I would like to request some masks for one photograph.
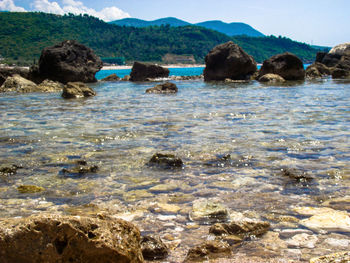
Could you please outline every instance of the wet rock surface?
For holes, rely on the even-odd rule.
[[[231,249],[228,243],[220,240],[214,240],[212,241],[207,241],[195,247],[191,248],[188,252],[184,262],[199,262],[206,261],[210,259],[221,258],[230,256],[232,254]]]
[[[90,165],[84,160],[79,160],[77,161],[76,161],[74,166],[71,168],[65,168],[61,170],[61,173],[65,175],[76,176],[81,176],[85,174],[95,173],[98,171],[99,167],[96,165]]]
[[[212,81],[217,80],[222,81],[226,79],[239,80],[246,80],[257,71],[257,66],[255,60],[242,49],[231,41],[220,45],[213,48],[205,58],[206,66],[204,70],[204,81]]]
[[[163,242],[160,238],[159,236],[152,236],[148,235],[146,236],[142,236],[141,241],[141,246],[142,252],[144,259],[149,260],[157,260],[166,258],[168,254],[168,248]]]
[[[148,163],[149,166],[153,166],[166,169],[177,168],[182,168],[183,164],[183,161],[179,158],[174,155],[175,154],[161,153],[157,153],[152,156]]]
[[[100,80],[103,81],[109,82],[114,81],[118,81],[121,79],[114,73]]]
[[[41,83],[38,85],[38,89],[43,92],[62,92],[64,86],[63,84],[56,81],[48,80],[49,79],[45,80]]]
[[[66,99],[81,98],[94,96],[97,94],[96,93],[93,89],[89,87],[85,84],[81,82],[70,82],[66,84],[63,89],[62,97]]]
[[[39,61],[38,66],[32,68],[30,73],[37,81],[47,79],[57,81],[65,84],[69,82],[82,82],[87,83],[92,82],[96,82],[95,74],[102,68],[102,62],[100,58],[96,56],[93,50],[81,44],[74,40],[67,40],[53,46],[44,48],[41,54]]]
[[[176,93],[178,92],[178,88],[177,88],[176,84],[168,82],[165,83],[156,85],[155,87],[151,88],[146,90],[146,93],[165,94],[171,94]]]
[[[34,92],[38,92],[39,90],[38,86],[33,82],[24,78],[19,75],[16,74],[12,76],[7,78],[0,88],[0,92],[14,92],[23,93]]]
[[[264,75],[269,73],[276,74],[280,76],[286,80],[305,80],[305,72],[304,68],[303,63],[298,57],[291,53],[287,52],[285,53],[276,55],[264,61],[262,66],[259,72],[259,78]]]
[[[314,178],[306,173],[305,171],[300,171],[296,169],[284,168],[282,169],[281,170],[281,175],[284,177],[294,180],[295,182],[302,183],[311,182]]]
[[[33,216],[23,219],[0,220],[0,262],[47,262],[49,263],[64,262],[143,262],[143,259],[140,246],[140,231],[133,225],[125,221],[118,219],[81,217],[53,215],[41,215]]]
[[[45,191],[45,188],[39,186],[31,185],[22,185],[18,187],[17,188],[18,192],[23,193],[21,194],[25,194],[29,193],[31,194],[33,193],[37,193]]]
[[[317,257],[310,259],[310,263],[346,263],[350,262],[350,251],[346,251],[348,252],[340,252],[327,255],[323,256]]]
[[[16,174],[18,169],[22,167],[15,165],[1,165],[0,168],[0,175],[4,175],[7,176]]]
[[[193,203],[192,211],[189,213],[189,217],[192,221],[196,221],[200,223],[206,224],[210,224],[218,222],[225,222],[229,219],[229,215],[228,211],[226,207],[220,203],[213,200],[199,199],[200,200],[195,200]]]
[[[153,64],[144,63],[138,62],[134,62],[130,76],[130,80],[133,81],[144,81],[148,79],[146,78],[165,78],[169,76],[169,70],[160,66]]]
[[[262,76],[258,79],[259,82],[276,83],[281,83],[285,82],[285,79],[280,76],[276,74],[274,74],[268,73],[270,74],[266,74]]]
[[[309,78],[313,79],[314,78],[318,78],[331,75],[332,71],[332,69],[321,63],[317,62],[314,63],[306,68],[306,77]]]

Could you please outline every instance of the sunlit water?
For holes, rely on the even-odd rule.
[[[91,86],[97,91],[97,96],[88,99],[64,100],[57,94],[0,94],[0,165],[16,164],[22,167],[16,175],[0,176],[0,217],[24,216],[44,211],[71,214],[94,214],[102,212],[120,216],[135,223],[145,233],[157,233],[173,248],[168,260],[177,262],[184,258],[188,248],[207,240],[209,226],[200,222],[192,222],[188,216],[194,200],[202,199],[213,200],[223,204],[231,211],[243,212],[250,217],[258,217],[271,223],[271,231],[301,228],[297,220],[304,218],[292,211],[295,206],[324,206],[323,202],[333,198],[348,196],[350,187],[350,82],[324,79],[319,81],[298,83],[280,86],[269,86],[253,82],[245,84],[205,83],[201,80],[173,82],[180,88],[176,95],[145,94],[145,90],[156,84],[148,82],[142,83],[122,82],[100,83]],[[343,247],[331,247],[322,241],[329,237],[350,240],[349,233],[314,233],[318,240],[315,248],[290,248],[261,239],[244,242],[236,251],[242,255],[306,261],[312,256],[326,254],[347,249]],[[148,167],[146,162],[157,152],[174,153],[185,162],[182,170],[164,170]],[[99,166],[98,172],[79,176],[61,173],[62,168],[70,168],[75,161],[83,158],[90,164]],[[315,179],[306,183],[299,183],[280,174],[283,168],[293,168],[306,173]],[[34,185],[46,188],[43,192],[31,194],[20,193],[16,188],[21,185]],[[229,165],[214,161],[228,153],[232,159]],[[337,205],[339,210],[349,210],[349,204]],[[289,217],[294,219],[280,220]]]

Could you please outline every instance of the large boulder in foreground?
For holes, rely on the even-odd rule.
[[[85,84],[81,82],[69,82],[64,86],[62,94],[62,97],[66,99],[79,98],[89,97],[97,95],[96,94],[96,93],[93,89],[89,87]]]
[[[205,58],[206,66],[204,70],[204,81],[212,81],[217,80],[222,81],[226,79],[239,80],[246,80],[257,71],[257,66],[255,60],[242,49],[231,41],[220,45],[213,48]]]
[[[87,83],[92,82],[96,82],[95,74],[102,68],[102,62],[100,58],[96,56],[93,50],[73,40],[66,40],[54,46],[44,48],[39,59],[39,64],[37,68],[32,68],[31,76],[39,82],[40,80],[48,79],[60,82],[65,84],[69,82],[78,82],[76,81]]]
[[[276,74],[282,77],[286,80],[305,80],[305,72],[304,68],[303,63],[298,57],[291,53],[287,52],[285,53],[276,55],[264,61],[262,66],[259,72],[259,78],[264,75],[269,73]]]
[[[84,262],[89,263],[98,262],[143,262],[140,245],[140,231],[132,224],[122,220],[105,218],[99,219],[95,218],[53,215],[37,215],[24,219],[10,219],[0,221],[0,262],[8,263],[13,262],[24,262],[29,263],[44,262],[48,263],[67,262]]]
[[[134,62],[130,76],[130,80],[133,81],[147,81],[145,80],[152,78],[165,78],[169,76],[169,70],[160,66],[153,64],[144,63],[138,62]]]

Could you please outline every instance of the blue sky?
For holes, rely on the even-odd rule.
[[[210,20],[221,20],[227,22],[243,22],[248,24],[267,35],[282,35],[306,43],[318,45],[332,46],[346,42],[350,42],[350,0],[292,0],[288,1],[282,0],[0,0],[0,10],[21,11],[41,11],[61,14],[69,12],[74,13],[88,13],[104,20],[109,21],[127,17],[131,17],[149,20],[172,16],[192,23]]]

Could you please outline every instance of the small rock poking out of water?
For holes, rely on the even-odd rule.
[[[114,81],[118,81],[121,79],[114,73],[100,80],[103,81],[107,81],[111,82]]]
[[[77,175],[82,175],[90,173],[96,173],[98,170],[98,166],[96,165],[88,165],[88,163],[84,160],[78,160],[77,162],[76,160],[76,164],[73,168],[69,169],[67,169],[65,168],[60,171],[64,174]]]
[[[140,232],[134,225],[120,219],[100,218],[94,218],[79,216],[68,216],[41,214],[27,218],[5,219],[0,220],[0,262],[25,262],[29,263],[40,262],[52,263],[57,262],[86,262],[93,263],[132,262],[139,263],[143,262],[140,244]]]
[[[281,174],[286,177],[287,177],[296,181],[296,182],[305,183],[309,182],[313,180],[313,177],[312,177],[305,172],[297,171],[299,170],[293,169],[292,169],[285,168],[281,169]]]
[[[138,62],[134,62],[130,76],[130,80],[133,81],[146,81],[148,77],[149,78],[155,78],[168,77],[169,75],[169,70],[160,66],[153,64],[144,63]]]
[[[17,189],[20,193],[24,194],[31,193],[29,194],[34,193],[38,193],[46,190],[45,189],[45,188],[33,185],[22,185],[17,188]]]
[[[157,153],[152,156],[148,163],[149,166],[154,166],[165,169],[178,168],[182,168],[183,164],[183,161],[179,158],[172,154],[167,154]]]
[[[253,160],[251,156],[239,156],[238,158],[234,158],[229,154],[225,154],[227,155],[218,156],[216,159],[210,160],[204,164],[207,166],[212,167],[245,167],[252,166],[253,164]]]
[[[207,241],[197,246],[190,249],[187,254],[186,258],[184,262],[201,262],[206,260],[231,256],[232,252],[229,244],[228,243],[221,240],[214,240],[210,241]]]
[[[146,92],[147,93],[165,94],[171,94],[179,92],[177,87],[174,83],[168,82],[165,83],[156,85],[155,87],[147,89]]]
[[[233,222],[227,223],[217,223],[210,227],[209,233],[213,234],[217,236],[224,235],[233,235],[237,236],[241,238],[248,238],[252,236],[260,236],[266,233],[270,227],[270,223],[264,221],[260,221],[255,219],[251,219],[240,215],[241,216],[231,218]]]
[[[346,251],[348,252],[341,252],[323,256],[317,257],[310,259],[310,263],[346,263],[350,262],[350,251]]]
[[[10,166],[1,166],[0,169],[0,175],[6,175],[4,176],[13,175],[17,173],[17,169],[22,168],[16,165],[12,165]]]
[[[190,219],[193,221],[197,221],[204,224],[211,224],[219,222],[224,222],[228,221],[229,217],[229,214],[226,207],[219,203],[214,201],[199,199],[201,200],[196,200],[193,202],[193,206],[192,210],[189,215]]]
[[[143,236],[141,239],[141,246],[142,252],[144,259],[149,260],[157,260],[166,258],[168,254],[168,249],[167,247],[158,236],[154,236],[146,235],[148,236]]]
[[[81,82],[68,82],[67,85],[64,86],[63,90],[62,97],[66,99],[79,98],[89,97],[97,95],[96,94],[96,93],[93,89],[89,87],[85,84]]]
[[[273,74],[270,73],[266,74],[262,76],[258,79],[259,82],[270,83],[281,83],[285,82],[285,79],[282,77],[276,74]]]

